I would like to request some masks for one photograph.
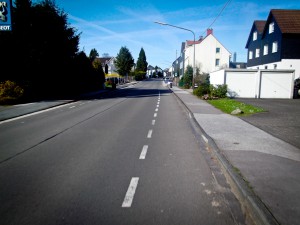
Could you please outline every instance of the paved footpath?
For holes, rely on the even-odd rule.
[[[173,86],[171,89],[174,93],[186,106],[197,123],[200,125],[207,140],[208,145],[212,148],[223,167],[225,173],[233,186],[233,190],[246,209],[258,224],[285,224],[287,225],[300,224],[300,149],[277,138],[237,117],[222,112],[205,101],[193,95],[188,91]]]

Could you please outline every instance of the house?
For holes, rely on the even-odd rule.
[[[300,78],[300,10],[272,9],[269,14],[267,20],[264,21],[260,20],[254,21],[253,25],[250,32],[246,46],[248,50],[247,63],[247,68],[252,69],[289,69],[295,70],[295,79]]]
[[[215,37],[213,34],[213,29],[207,29],[206,37],[201,37],[196,42],[188,40],[184,43],[184,47],[181,53],[181,56],[183,65],[180,66],[180,68],[185,68],[186,70],[187,65],[193,66],[194,54],[194,44],[195,46],[195,67],[200,69],[200,73],[207,73],[224,68],[228,68],[230,60],[231,54]]]
[[[155,66],[157,67],[154,67],[150,65],[147,67],[147,71],[146,76],[149,77],[155,76],[159,74],[156,73],[160,73],[163,74],[163,70],[159,67]]]
[[[95,60],[101,63],[103,70],[105,73],[106,74],[117,74],[117,69],[115,65],[115,57],[103,57],[101,58],[96,58]]]

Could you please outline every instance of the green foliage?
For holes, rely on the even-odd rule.
[[[146,77],[146,73],[142,71],[136,71],[132,74],[134,75],[134,79],[137,81],[144,80]]]
[[[137,62],[136,70],[139,71],[141,71],[146,72],[147,70],[148,65],[144,49],[142,48],[141,48]]]
[[[226,84],[222,85],[216,85],[218,86],[211,85],[208,83],[203,83],[198,86],[198,87],[193,90],[193,94],[197,96],[202,97],[206,95],[206,99],[222,98],[226,98],[227,96],[227,86]]]
[[[212,97],[221,98],[226,98],[227,96],[227,85],[225,84],[221,85],[217,85],[216,87],[212,85],[210,85],[210,94]]]
[[[12,103],[18,100],[22,97],[24,93],[24,89],[17,85],[16,82],[11,81],[7,80],[8,81],[2,82],[0,84],[0,103],[3,104]]]
[[[210,85],[206,83],[203,83],[201,84],[196,88],[193,90],[193,94],[197,96],[201,97],[205,95],[209,95],[210,93]]]
[[[134,60],[128,48],[126,47],[121,47],[120,51],[119,52],[116,57],[115,62],[117,68],[118,73],[122,76],[126,76],[131,70],[134,64]]]
[[[100,82],[104,82],[101,71],[99,67],[94,67],[88,57],[82,52],[78,52],[80,33],[78,34],[76,29],[70,26],[68,22],[67,14],[56,6],[54,0],[43,0],[33,4],[31,0],[16,0],[12,8],[12,12],[13,18],[12,22],[13,30],[10,32],[0,32],[0,37],[1,43],[6,43],[1,46],[0,62],[2,66],[1,76],[0,81],[12,80],[27,84],[26,93],[33,97],[43,98],[52,97],[55,95],[63,95],[78,94],[83,91],[87,91],[96,89],[102,86]],[[11,59],[16,58],[17,53],[19,60],[16,67],[16,61]]]
[[[92,49],[91,50],[89,56],[89,57],[92,62],[98,57],[99,57],[99,54],[95,48],[94,48]]]
[[[192,66],[188,65],[184,74],[183,79],[183,87],[188,89],[189,88],[192,86],[193,76],[193,70]]]
[[[243,111],[243,115],[247,115],[265,111],[263,108],[255,107],[254,106],[239,102],[235,100],[226,98],[221,98],[223,99],[208,100],[208,104],[209,103],[222,111],[229,114],[234,110],[238,108]]]

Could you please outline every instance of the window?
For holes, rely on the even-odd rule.
[[[263,53],[264,55],[268,55],[268,45],[266,43],[264,46],[264,52]]]
[[[257,58],[260,57],[260,49],[256,49],[255,57]]]
[[[276,53],[278,50],[278,42],[276,41],[272,43],[272,53]]]
[[[269,34],[273,33],[274,31],[274,22],[273,22],[269,24]]]
[[[268,66],[265,66],[265,69],[268,69]]]
[[[220,48],[218,46],[216,49],[216,53],[220,53]]]
[[[253,34],[253,41],[257,40],[257,32],[256,30]]]
[[[253,51],[249,51],[249,59],[253,59]]]
[[[216,61],[215,65],[218,66],[220,65],[220,59],[216,59]]]
[[[277,69],[277,64],[274,64],[274,69]]]

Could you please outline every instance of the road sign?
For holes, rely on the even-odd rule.
[[[11,15],[11,11],[12,1],[10,0],[0,0],[0,31],[11,31],[12,29]]]

